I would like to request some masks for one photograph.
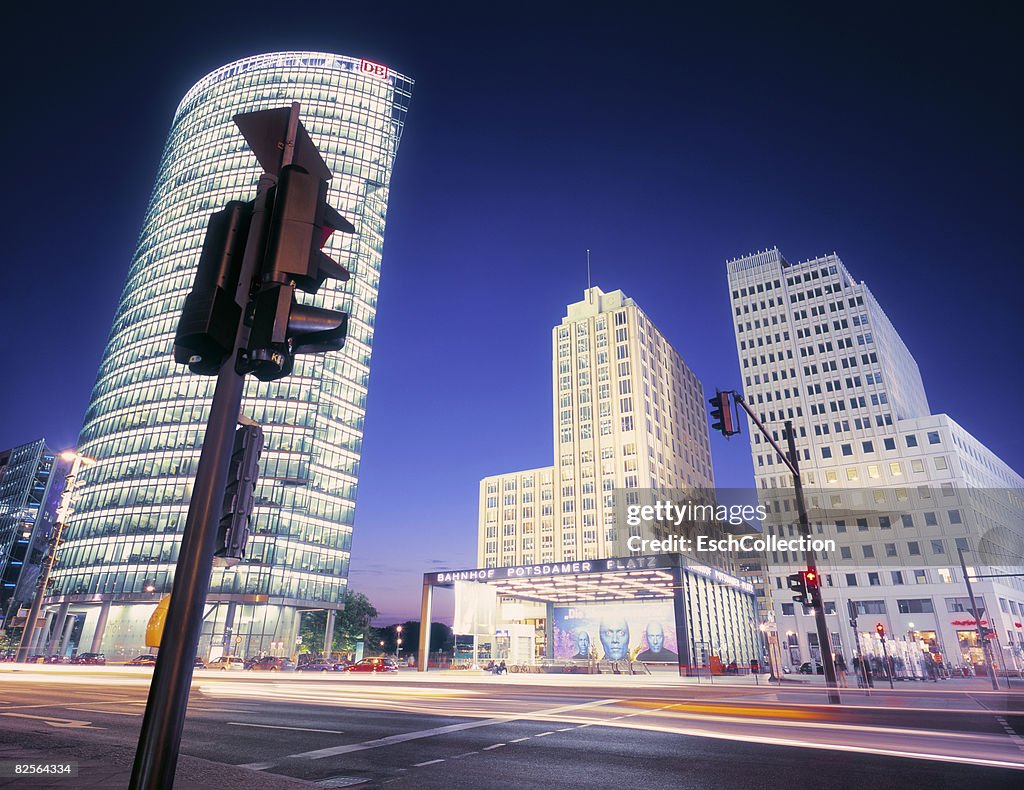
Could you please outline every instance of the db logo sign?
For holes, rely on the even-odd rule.
[[[379,78],[385,80],[389,77],[389,71],[387,66],[364,59],[360,61],[360,72],[364,74],[368,74]]]

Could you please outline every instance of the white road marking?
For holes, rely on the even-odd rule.
[[[35,716],[33,715],[7,712],[0,715],[10,717],[14,717],[30,719],[42,721],[51,726],[59,728],[87,728],[104,729],[106,728],[95,727],[88,721],[75,720],[56,717]]]
[[[102,710],[82,708],[76,708],[65,708],[68,710],[79,712],[90,712],[111,715],[116,715],[137,717],[141,717],[143,713],[124,712],[108,710]]]
[[[539,733],[534,736],[535,737],[544,737],[555,733],[552,731],[547,731],[545,732]]]
[[[527,736],[527,737],[520,738],[512,740],[508,743],[517,743],[529,740],[531,736]]]
[[[1021,738],[1009,724],[1005,718],[1001,716],[997,716],[996,719],[998,723],[1000,723],[1018,749],[1024,751],[1024,742]]]
[[[564,732],[576,729],[576,727],[567,727],[565,728],[561,728],[556,731],[558,732]]]
[[[446,761],[443,759],[435,759],[433,760],[427,761],[415,764],[414,763],[414,767],[423,767],[429,765],[440,763]]]
[[[324,729],[306,728],[275,725],[271,725],[252,723],[230,722],[225,723],[229,725],[248,727],[263,728],[295,731],[324,733],[335,734],[343,734],[343,731]]]
[[[499,748],[506,746],[506,743],[497,743],[483,748],[482,751],[487,751]]]
[[[453,757],[450,759],[458,759],[470,756],[478,753],[478,751],[472,751],[460,754]]]
[[[277,765],[284,760],[295,759],[320,759],[365,750],[456,732],[508,723],[512,721],[553,716],[568,712],[617,703],[621,699],[603,699],[580,704],[562,706],[543,710],[512,713],[503,716],[399,734],[360,743],[337,746],[288,755],[271,762],[243,764],[238,766],[255,770],[266,770]]]

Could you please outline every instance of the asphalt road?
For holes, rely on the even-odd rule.
[[[1024,786],[1024,714],[1013,696],[919,688],[871,698],[848,694],[843,708],[824,707],[817,692],[655,682],[609,683],[602,679],[461,678],[434,676],[371,677],[196,673],[181,753],[218,763],[248,766],[265,777],[286,776],[332,786],[432,788],[630,788],[637,787],[722,788],[808,787],[995,788]],[[150,677],[145,670],[65,668],[0,673],[0,743],[42,747],[49,741],[76,738],[120,748],[136,742]]]

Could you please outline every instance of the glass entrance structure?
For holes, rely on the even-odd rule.
[[[749,666],[760,658],[754,589],[749,582],[678,553],[660,554],[434,572],[424,574],[421,622],[429,622],[434,589],[440,587],[455,590],[455,661],[471,667],[487,661],[507,660],[515,671],[634,674],[663,670],[685,675]],[[421,629],[418,668],[424,672],[429,664],[429,629]]]
[[[200,651],[252,654],[294,649],[302,609],[341,609],[347,580],[390,179],[411,95],[412,80],[381,64],[342,55],[310,52],[283,52],[245,58],[204,76],[184,97],[174,115],[148,209],[84,421],[78,449],[98,462],[85,472],[47,603],[59,606],[58,618],[86,614],[79,650],[105,651],[109,657],[142,652],[145,622],[159,598],[169,591],[216,379],[192,374],[172,359],[173,337],[183,301],[191,287],[209,216],[231,200],[253,198],[261,169],[232,120],[236,114],[301,104],[301,119],[334,176],[327,200],[356,226],[355,234],[335,234],[325,251],[352,273],[349,282],[331,281],[306,302],[350,314],[348,337],[342,352],[297,358],[293,376],[273,384],[249,380],[241,413],[263,426],[266,441],[246,563],[213,572],[210,601],[218,605],[207,619]]]

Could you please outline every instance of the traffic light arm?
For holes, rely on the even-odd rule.
[[[790,470],[794,476],[798,476],[799,472],[797,468],[786,454],[772,437],[761,421],[739,393],[733,393],[734,400],[744,410],[779,456],[783,462]]]

